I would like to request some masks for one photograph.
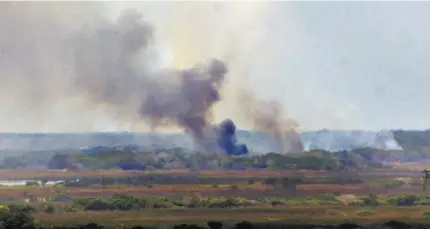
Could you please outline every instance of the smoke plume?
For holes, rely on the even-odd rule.
[[[113,116],[116,120],[134,123],[144,122],[149,124],[153,130],[162,127],[179,127],[192,136],[198,150],[206,153],[221,154],[244,154],[248,152],[246,146],[237,144],[235,134],[236,127],[231,120],[223,121],[220,126],[212,125],[212,106],[221,100],[220,91],[229,68],[223,61],[215,59],[200,63],[188,69],[158,69],[152,67],[153,58],[150,54],[154,41],[154,29],[139,12],[132,10],[123,11],[116,21],[111,21],[99,16],[87,17],[77,26],[61,20],[64,16],[45,14],[52,13],[48,7],[38,7],[37,3],[31,10],[18,3],[4,3],[0,6],[0,46],[1,50],[0,63],[3,85],[22,90],[14,95],[21,96],[22,107],[29,110],[43,109],[72,97],[80,99],[80,105],[93,109],[98,109]],[[66,17],[71,15],[66,12]]]
[[[300,153],[304,151],[304,147],[299,134],[296,130],[299,126],[297,122],[287,116],[282,106],[274,100],[265,100],[257,99],[251,92],[245,91],[241,95],[241,100],[244,101],[240,104],[242,109],[244,110],[243,114],[245,114],[247,119],[252,123],[254,129],[272,134],[275,140],[275,151],[285,153]]]

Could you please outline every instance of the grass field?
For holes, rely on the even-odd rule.
[[[382,223],[395,219],[407,222],[422,223],[430,223],[430,217],[427,215],[430,210],[430,206],[418,207],[381,207],[371,208],[336,206],[290,206],[286,207],[258,208],[234,209],[197,209],[175,210],[171,209],[165,210],[154,210],[142,212],[135,211],[123,212],[118,211],[98,212],[86,212],[59,214],[36,213],[35,217],[41,225],[69,225],[92,223],[108,225],[136,225],[163,226],[177,224],[178,222],[185,223],[195,223],[197,224],[213,220],[233,223],[241,221],[250,221],[256,222],[275,221],[296,223],[337,224],[348,222],[356,222],[362,224]]]
[[[235,223],[242,220],[261,221],[276,221],[302,223],[309,223],[310,219],[314,223],[339,223],[348,222],[377,223],[395,219],[414,222],[430,223],[430,205],[395,206],[383,204],[377,207],[349,205],[351,201],[373,193],[381,197],[399,196],[409,193],[425,199],[420,182],[421,173],[416,172],[424,166],[415,167],[408,165],[396,165],[395,169],[384,169],[338,173],[325,171],[269,170],[228,171],[224,170],[198,171],[180,170],[141,172],[129,172],[116,170],[96,171],[59,171],[43,170],[37,172],[28,170],[0,170],[0,179],[29,179],[101,177],[105,176],[110,177],[156,176],[160,175],[222,178],[244,178],[244,180],[260,180],[252,183],[234,181],[229,183],[215,185],[198,183],[192,184],[173,184],[131,185],[124,184],[96,185],[90,185],[83,187],[69,187],[59,190],[52,186],[46,186],[30,187],[26,186],[0,187],[0,200],[21,203],[29,196],[38,197],[53,197],[60,194],[71,198],[88,197],[109,197],[119,193],[139,197],[150,197],[161,198],[170,196],[183,198],[196,196],[207,197],[233,196],[251,199],[262,198],[281,198],[288,204],[281,206],[274,206],[267,204],[246,207],[232,208],[183,208],[149,209],[122,211],[84,211],[70,212],[62,210],[66,206],[71,206],[71,202],[58,202],[49,200],[35,201],[29,204],[39,209],[46,204],[50,204],[59,210],[49,214],[39,210],[34,215],[35,219],[42,225],[64,225],[94,223],[109,225],[155,225],[160,226],[181,223],[200,223],[212,220]],[[320,179],[322,177],[340,177],[361,179],[362,183],[346,184],[298,184],[294,190],[280,189],[272,185],[262,183],[261,179],[271,177],[287,177],[291,176]],[[337,204],[323,204],[312,199],[319,195],[337,193]],[[398,180],[405,181],[404,184],[393,187],[386,187],[386,181],[393,182]]]
[[[115,177],[128,176],[151,175],[195,175],[209,177],[260,177],[277,176],[294,175],[329,176],[331,172],[321,171],[297,170],[273,170],[265,169],[255,170],[257,169],[241,171],[243,170],[235,171],[221,170],[192,171],[183,169],[173,170],[138,171],[110,170],[82,171],[52,170],[41,170],[19,169],[8,169],[4,170],[0,170],[0,179],[37,179],[49,177],[50,178],[58,178],[56,179],[75,177],[89,177],[100,176]]]

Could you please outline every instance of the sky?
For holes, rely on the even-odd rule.
[[[230,51],[235,59],[230,65],[236,75],[231,87],[239,85],[249,88],[261,97],[278,100],[282,103],[289,116],[297,120],[302,130],[323,129],[364,129],[368,130],[391,129],[426,129],[430,127],[430,61],[430,2],[384,2],[251,2],[163,3],[119,3],[111,8],[113,13],[124,6],[140,8],[149,20],[155,24],[167,53],[171,64],[172,48],[167,46],[179,46],[190,51],[188,65],[204,57],[227,55]],[[234,103],[223,102],[216,113],[219,119],[234,115]],[[197,37],[183,38],[187,41],[175,37],[169,40],[167,31],[172,30],[166,24],[172,25],[186,34]],[[187,32],[187,26],[201,32]],[[166,23],[169,19],[174,22]]]
[[[222,101],[215,108],[215,122],[231,117],[242,130],[250,126],[237,104],[248,102],[238,99],[236,91],[242,89],[251,91],[260,98],[277,101],[282,104],[285,114],[298,122],[301,130],[336,129],[380,130],[385,129],[430,129],[430,2],[390,2],[386,1],[346,2],[270,2],[266,1],[248,2],[117,2],[103,2],[106,7],[100,9],[100,14],[105,14],[113,20],[126,8],[138,9],[155,28],[156,42],[153,53],[158,58],[154,65],[161,67],[187,68],[197,63],[213,57],[226,60],[230,70]],[[98,115],[70,116],[65,102],[44,117],[51,123],[38,124],[33,121],[25,121],[29,116],[8,113],[0,114],[0,132],[19,131],[31,132],[46,131],[103,131],[112,130],[125,131],[130,130],[131,126],[115,124],[115,119]],[[13,105],[13,100],[3,103],[4,110]]]

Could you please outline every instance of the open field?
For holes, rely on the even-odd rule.
[[[85,177],[102,176],[115,177],[128,176],[151,175],[185,175],[189,176],[193,175],[215,177],[221,176],[236,177],[261,177],[274,176],[297,175],[317,175],[326,176],[332,174],[331,172],[322,171],[300,170],[277,170],[261,169],[229,171],[230,170],[212,170],[194,171],[183,169],[173,170],[137,171],[111,170],[81,171],[55,170],[37,170],[37,171],[29,169],[4,169],[0,171],[0,179],[25,179],[56,178],[58,179],[74,177]]]
[[[43,225],[73,225],[78,224],[94,223],[108,225],[140,225],[163,226],[175,224],[179,222],[190,223],[200,223],[212,220],[226,222],[253,221],[257,222],[274,221],[301,223],[317,223],[338,224],[348,222],[356,222],[362,224],[382,223],[394,219],[400,219],[405,222],[424,223],[430,223],[430,217],[426,216],[426,213],[430,212],[430,206],[399,207],[395,208],[389,207],[365,208],[359,207],[331,206],[289,206],[287,207],[259,208],[235,209],[222,209],[218,210],[210,209],[153,210],[142,212],[131,211],[127,212],[112,211],[98,212],[86,212],[59,214],[53,214],[39,213],[35,214],[36,219]]]
[[[218,177],[240,177],[244,178],[259,177],[282,176],[332,176],[338,174],[338,172],[326,171],[302,170],[253,169],[247,170],[206,170],[196,171],[184,169],[179,169],[147,171],[128,171],[111,169],[113,170],[98,170],[80,171],[58,170],[52,170],[42,169],[38,170],[28,169],[0,169],[0,180],[5,179],[11,180],[16,179],[39,179],[46,178],[57,179],[91,177],[99,177],[101,176],[112,177],[138,176],[143,175],[153,176],[160,175],[167,175],[178,176],[182,175],[191,176]],[[395,169],[376,169],[359,171],[345,172],[341,172],[346,176],[399,176],[403,175],[410,176],[420,176],[423,169],[426,165],[407,164],[409,163],[401,164],[393,164]]]
[[[41,171],[17,170],[0,170],[0,179],[81,179],[88,178],[87,183],[69,186],[65,184],[54,185],[0,186],[0,200],[9,203],[27,204],[38,210],[32,215],[43,225],[64,225],[94,223],[109,225],[147,225],[160,226],[181,223],[199,223],[213,220],[232,223],[245,220],[258,221],[308,223],[310,219],[316,223],[341,223],[345,222],[378,223],[400,218],[404,221],[430,223],[430,205],[420,204],[426,201],[420,179],[421,173],[405,168],[386,169],[377,169],[365,171],[336,172],[296,170],[250,170],[238,171],[216,170],[200,171],[178,170],[133,172],[115,170],[93,171],[65,171],[45,170]],[[177,206],[123,210],[87,210],[82,206],[77,209],[76,200],[83,197],[105,198],[109,202],[112,197],[118,194],[141,198],[162,200],[164,198],[188,200],[195,198],[242,198],[259,203],[250,206],[218,207],[181,207]],[[280,181],[289,177],[294,177],[307,182],[295,184],[294,188],[282,187],[266,182],[272,178]],[[389,199],[411,194],[418,198],[415,202],[407,206],[392,204]],[[140,177],[151,177],[154,181],[150,185],[146,183],[128,184],[123,182]],[[380,203],[377,207],[363,203],[363,199],[372,193],[376,195]],[[98,181],[103,177],[113,178],[113,183],[106,184],[92,183],[91,179]],[[48,213],[44,209],[49,205],[55,209]],[[67,197],[66,200],[55,200],[58,196]],[[30,197],[34,197],[29,203],[25,203]],[[180,183],[181,179],[185,180],[189,183]],[[358,201],[362,204],[350,204]],[[168,178],[172,180],[162,181]],[[274,206],[274,202],[280,202]]]

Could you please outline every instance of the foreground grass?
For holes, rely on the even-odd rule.
[[[276,221],[287,223],[313,223],[336,224],[348,222],[354,222],[362,224],[382,223],[391,220],[401,220],[405,222],[424,223],[430,223],[430,217],[426,216],[430,210],[430,206],[396,207],[391,207],[387,206],[371,208],[338,206],[290,206],[286,207],[275,207],[231,209],[171,209],[121,212],[115,211],[93,212],[57,213],[52,214],[38,213],[34,215],[37,221],[43,226],[56,225],[62,225],[67,226],[79,224],[94,223],[109,226],[131,226],[135,225],[156,226],[160,227],[176,224],[179,222],[201,224],[208,221],[214,220],[229,223],[235,223],[241,221],[263,222]]]

